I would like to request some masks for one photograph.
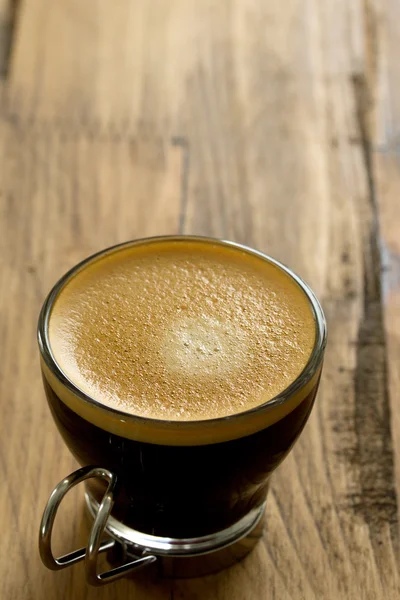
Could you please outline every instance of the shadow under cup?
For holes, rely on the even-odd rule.
[[[135,417],[97,403],[78,390],[63,374],[52,357],[47,335],[48,320],[54,300],[66,280],[85,264],[79,265],[62,279],[50,294],[43,308],[39,324],[39,342],[42,358],[43,380],[49,406],[55,422],[66,444],[82,467],[98,466],[114,475],[116,481],[111,512],[104,530],[128,549],[128,555],[187,556],[212,552],[238,541],[251,533],[263,514],[271,474],[287,455],[301,432],[311,412],[319,382],[326,336],[326,327],[322,310],[312,291],[296,275],[272,260],[290,274],[302,288],[308,297],[315,316],[316,326],[315,345],[308,364],[291,386],[276,398],[263,405],[240,414],[218,419],[194,422],[166,422]],[[86,481],[86,497],[90,511],[96,515],[107,492],[107,482],[100,478],[91,478]],[[211,566],[208,571],[216,570],[217,566]],[[41,546],[42,559],[45,552]]]

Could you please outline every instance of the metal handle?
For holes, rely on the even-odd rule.
[[[108,583],[155,562],[158,558],[153,555],[144,556],[105,572],[98,574],[97,569],[97,561],[99,553],[109,550],[117,543],[112,538],[101,543],[101,539],[114,503],[114,493],[117,480],[116,475],[104,468],[88,466],[77,470],[61,481],[53,490],[46,505],[42,518],[39,536],[39,550],[42,561],[47,568],[54,570],[60,570],[85,559],[86,578],[88,583],[95,586],[99,586]],[[87,548],[81,548],[58,558],[54,557],[51,547],[51,538],[54,522],[59,505],[70,489],[87,479],[97,477],[108,480],[108,486],[94,521],[90,534]]]

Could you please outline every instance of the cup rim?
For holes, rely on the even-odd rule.
[[[268,255],[248,246],[233,241],[206,236],[190,235],[161,235],[136,239],[114,245],[94,253],[81,261],[69,270],[57,281],[48,294],[42,306],[38,319],[37,338],[42,359],[47,367],[60,384],[81,401],[90,405],[103,412],[110,413],[115,417],[123,422],[132,421],[138,424],[173,426],[182,429],[200,425],[216,426],[240,420],[249,416],[268,411],[273,411],[276,407],[284,404],[313,378],[321,364],[327,339],[327,326],[325,316],[321,304],[312,290],[305,281],[284,264]],[[298,376],[282,392],[261,404],[241,412],[230,415],[210,419],[184,420],[156,419],[122,411],[117,408],[104,404],[84,392],[69,379],[58,364],[52,352],[49,337],[49,321],[52,308],[57,297],[68,281],[91,262],[103,256],[131,246],[163,241],[180,242],[203,242],[221,245],[237,249],[262,259],[274,265],[284,271],[300,287],[307,297],[314,315],[316,326],[316,333],[313,349],[305,366]]]

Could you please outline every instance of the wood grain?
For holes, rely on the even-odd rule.
[[[381,295],[381,262],[378,223],[382,207],[382,230],[394,264],[398,250],[397,157],[380,152],[378,134],[385,89],[393,85],[387,70],[395,67],[395,37],[390,27],[394,1],[378,7],[372,1],[290,0],[282,4],[251,0],[102,2],[26,0],[18,4],[11,49],[4,64],[0,121],[1,183],[0,326],[2,336],[0,450],[1,479],[0,504],[5,526],[0,554],[0,597],[15,599],[67,598],[244,599],[363,599],[396,598],[400,592],[398,562],[399,541],[395,465],[400,463],[400,447],[392,442],[400,416],[394,399],[399,351],[398,280],[383,299]],[[54,428],[41,387],[35,336],[36,317],[47,290],[66,269],[94,250],[134,237],[177,231],[226,237],[252,245],[286,262],[309,282],[321,298],[328,317],[330,337],[321,389],[316,407],[299,443],[274,478],[263,540],[249,557],[232,569],[197,580],[156,581],[151,578],[121,581],[99,591],[85,587],[81,566],[55,574],[41,566],[36,547],[41,511],[51,489],[75,465]],[[84,543],[87,530],[79,489],[67,502],[58,521],[56,551]],[[385,325],[397,321],[386,345]]]
[[[400,430],[400,412],[397,406],[398,391],[400,384],[400,369],[399,365],[400,347],[400,237],[399,233],[400,213],[399,195],[400,191],[400,97],[398,83],[400,75],[400,65],[395,58],[400,49],[400,32],[396,25],[400,17],[400,9],[397,3],[390,0],[385,1],[380,19],[381,58],[379,62],[378,75],[380,84],[377,90],[376,115],[375,119],[376,125],[373,135],[373,155],[377,186],[377,197],[380,211],[381,241],[383,277],[383,293],[389,364],[389,382],[392,400],[392,427],[395,458],[397,489],[400,489],[400,439],[398,434]]]

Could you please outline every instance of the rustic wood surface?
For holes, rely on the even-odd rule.
[[[399,89],[400,13],[396,0],[289,0],[282,2],[248,0],[94,1],[0,0],[0,249],[1,414],[0,425],[0,508],[3,524],[0,551],[0,598],[7,600],[152,598],[156,600],[393,599],[399,597],[399,544],[397,491],[400,483],[400,411],[396,397],[400,383],[400,93]],[[265,536],[254,552],[236,567],[206,578],[182,581],[124,580],[99,590],[85,587],[82,565],[55,574],[44,569],[37,553],[37,533],[42,510],[51,488],[76,466],[56,430],[46,406],[40,380],[35,333],[37,315],[47,290],[67,268],[99,248],[136,237],[177,231],[225,237],[254,246],[284,261],[306,278],[322,300],[329,321],[330,337],[321,389],[313,415],[293,453],[275,475],[267,509]],[[67,499],[57,522],[55,552],[65,551],[84,543],[88,528],[82,509],[82,489]]]

